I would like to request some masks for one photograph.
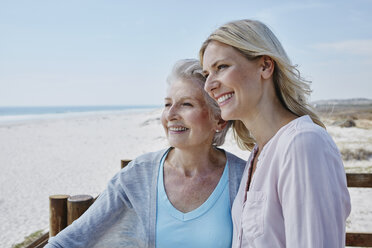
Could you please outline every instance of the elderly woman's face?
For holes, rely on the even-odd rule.
[[[168,141],[172,147],[181,148],[195,148],[203,146],[211,146],[215,131],[216,131],[218,121],[211,115],[201,88],[197,83],[189,80],[179,80],[169,86],[161,119]]]

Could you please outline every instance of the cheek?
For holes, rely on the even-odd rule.
[[[163,110],[161,117],[161,121],[162,125],[164,128],[165,130],[167,126],[167,123],[166,114]]]
[[[244,94],[255,92],[259,88],[260,88],[259,78],[257,74],[253,73],[247,73],[243,74],[241,73],[238,75],[236,75],[230,79],[231,87],[232,87],[239,90],[237,91],[240,92]]]
[[[193,115],[193,122],[199,124],[198,127],[201,129],[212,129],[212,123],[210,118],[209,113],[208,111],[202,111],[202,112],[196,115]]]
[[[228,87],[236,87],[240,85],[243,81],[244,79],[243,75],[236,70],[232,69],[225,73],[222,78],[221,83]]]

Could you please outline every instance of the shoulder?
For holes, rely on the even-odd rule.
[[[282,152],[299,151],[317,151],[327,149],[331,150],[338,153],[337,147],[331,137],[326,130],[313,122],[312,121],[309,116],[302,116],[295,121],[292,126],[285,131],[281,137],[278,145],[282,147],[285,150]]]
[[[341,168],[343,165],[341,155],[336,145],[331,137],[325,129],[312,122],[308,116],[304,116],[295,121],[291,127],[284,131],[275,147],[274,155],[283,166],[282,168],[286,168],[286,164],[290,168],[297,169],[306,167],[313,168],[313,167],[326,169],[336,166]]]
[[[229,165],[229,167],[233,170],[237,170],[239,173],[243,171],[246,165],[246,161],[229,152],[225,151],[224,151],[226,155],[227,161]]]
[[[160,165],[161,158],[167,153],[168,149],[164,149],[159,151],[147,153],[140,156],[134,159],[116,175],[120,178],[120,181],[124,181],[127,183],[131,182],[146,181],[152,181],[154,173],[157,173],[157,170]]]
[[[160,163],[161,158],[164,156],[169,149],[161,149],[163,150],[158,150],[160,151],[146,153],[132,160],[123,170],[131,170],[138,167],[145,166],[151,166],[155,164]]]
[[[119,191],[124,198],[129,202],[129,198],[133,199],[137,199],[135,195],[142,191],[142,196],[150,192],[151,187],[153,187],[157,180],[157,175],[160,164],[161,159],[168,149],[166,149],[155,152],[152,152],[144,154],[132,160],[127,166],[122,169],[109,181],[108,188],[108,192],[114,192]]]
[[[227,151],[223,150],[225,152],[227,159],[228,162],[233,164],[242,165],[242,164],[245,165],[246,163],[246,161],[231,153]]]

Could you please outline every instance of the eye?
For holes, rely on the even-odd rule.
[[[170,107],[172,105],[170,103],[166,103],[165,102],[164,107]]]
[[[216,67],[218,68],[216,69],[221,70],[228,67],[229,66],[225,64],[221,64]]]
[[[193,105],[192,104],[188,102],[185,102],[181,105],[186,106],[188,106],[192,107]]]

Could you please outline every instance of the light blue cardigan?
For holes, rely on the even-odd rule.
[[[130,163],[110,180],[107,187],[94,203],[81,217],[66,228],[55,237],[51,238],[45,248],[54,248],[97,247],[101,248],[130,247],[148,247],[155,248],[157,182],[159,168],[161,159],[168,150],[161,150],[161,151],[145,154],[137,158]],[[229,166],[229,182],[230,204],[232,204],[239,187],[240,182],[246,162],[230,153],[225,152]]]

